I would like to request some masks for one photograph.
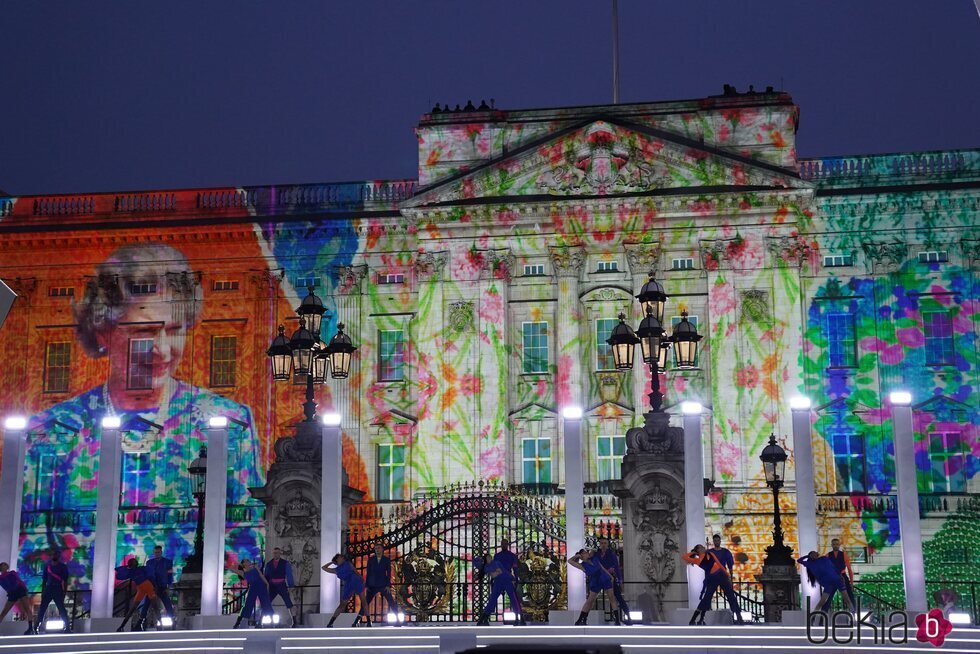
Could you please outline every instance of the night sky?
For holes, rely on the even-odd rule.
[[[416,177],[415,123],[436,102],[455,104],[494,98],[499,109],[608,103],[611,99],[610,1],[606,0],[433,1],[429,0],[272,2],[191,0],[176,2],[4,1],[1,13],[0,74],[4,96],[0,109],[0,189],[22,194],[334,181]],[[761,90],[768,85],[790,92],[802,110],[798,144],[801,157],[980,146],[980,23],[973,0],[683,0],[620,0],[623,102],[697,98],[721,93],[724,83]]]

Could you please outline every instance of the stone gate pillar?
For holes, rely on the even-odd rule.
[[[612,491],[623,500],[624,556],[625,581],[650,585],[647,592],[653,597],[653,616],[645,609],[644,620],[666,620],[670,610],[687,605],[686,574],[680,556],[686,540],[684,529],[684,493],[683,428],[670,426],[668,413],[651,413],[645,415],[646,425],[627,431],[627,452],[622,465],[622,476]]]
[[[281,547],[283,556],[293,564],[296,586],[310,586],[304,590],[302,597],[294,596],[294,602],[301,599],[304,612],[316,610],[319,600],[319,568],[325,561],[320,552],[320,481],[322,434],[321,421],[297,423],[294,437],[278,438],[275,444],[275,461],[269,469],[266,486],[249,489],[253,496],[265,503],[266,545],[266,558],[270,558],[273,547]],[[344,480],[342,528],[346,530],[349,507],[363,500],[364,492],[347,486],[347,475],[345,471]]]

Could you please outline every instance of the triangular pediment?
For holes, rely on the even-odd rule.
[[[442,180],[422,189],[410,200],[402,204],[405,208],[465,203],[512,198],[597,197],[694,192],[713,192],[810,188],[794,171],[699,142],[671,132],[606,117],[596,117],[547,136],[472,169]]]

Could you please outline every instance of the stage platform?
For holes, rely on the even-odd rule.
[[[624,652],[682,652],[694,654],[712,654],[726,652],[793,652],[920,652],[951,653],[980,652],[980,628],[955,627],[941,648],[916,641],[914,628],[909,631],[909,642],[903,645],[875,642],[870,630],[862,631],[861,643],[837,644],[830,640],[823,644],[809,643],[805,628],[760,625],[705,627],[671,626],[664,625],[623,627],[498,626],[484,627],[458,623],[451,626],[420,626],[317,629],[209,630],[164,632],[14,636],[0,638],[0,654],[89,654],[142,652],[203,654],[213,652],[253,654],[293,654],[335,652],[357,652],[411,654],[439,654],[462,651],[475,646],[486,652],[501,651],[492,646],[520,647],[520,651],[547,653],[551,646],[584,646],[621,645]]]

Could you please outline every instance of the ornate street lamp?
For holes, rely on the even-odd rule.
[[[356,349],[348,335],[343,332],[344,324],[339,323],[337,332],[326,347],[325,351],[326,357],[330,359],[331,369],[331,376],[336,379],[348,378],[353,353]]]
[[[635,345],[641,342],[631,328],[625,321],[626,315],[620,312],[619,317],[620,323],[613,328],[610,336],[606,341],[612,348],[613,355],[616,368],[620,370],[627,370],[632,369],[634,356]]]
[[[299,327],[287,341],[285,334],[285,328],[281,325],[267,352],[272,362],[272,378],[277,381],[287,381],[290,377],[290,369],[295,376],[306,376],[306,392],[303,406],[306,422],[316,421],[316,405],[313,388],[314,384],[325,384],[329,368],[332,378],[346,378],[349,374],[352,354],[356,349],[347,335],[343,333],[343,325],[338,325],[338,332],[327,345],[320,338],[320,331],[326,310],[321,299],[316,296],[312,286],[296,311],[299,317]]]
[[[202,445],[198,457],[194,459],[188,467],[188,471],[191,490],[198,507],[198,513],[193,552],[188,558],[182,572],[188,574],[193,573],[200,574],[202,570],[203,550],[204,550],[203,539],[204,514],[205,508],[204,502],[206,486],[207,460],[207,447]]]
[[[679,369],[690,369],[696,367],[698,343],[703,337],[697,333],[695,326],[688,319],[688,313],[683,311],[681,320],[674,328],[671,340],[674,346],[675,364]]]
[[[788,456],[784,449],[777,443],[774,434],[771,434],[768,445],[764,448],[760,456],[763,464],[767,485],[773,490],[774,516],[773,545],[767,548],[767,555],[764,561],[765,565],[794,565],[792,554],[792,549],[785,545],[783,532],[781,526],[781,520],[778,495],[785,482],[785,466]]]
[[[668,297],[663,286],[656,281],[652,273],[650,278],[636,297],[640,302],[644,315],[648,315],[652,312],[654,317],[662,324],[664,317],[665,304]]]

